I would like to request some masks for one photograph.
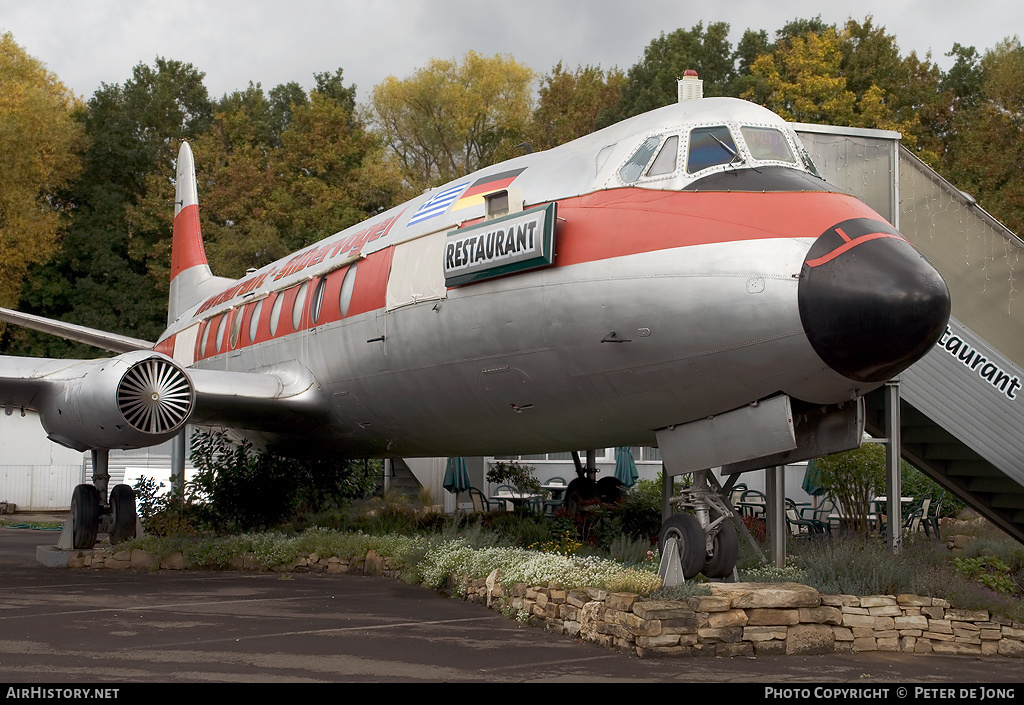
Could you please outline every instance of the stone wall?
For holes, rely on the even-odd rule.
[[[497,607],[523,621],[528,617],[550,630],[645,657],[706,655],[731,656],[838,653],[879,651],[1024,657],[1024,625],[983,611],[952,608],[945,600],[913,595],[881,595],[877,596],[821,595],[811,587],[796,584],[710,583],[711,595],[668,601],[647,599],[631,593],[611,593],[598,589],[574,590],[515,585],[507,593],[494,574],[487,580],[465,580],[467,599]]]
[[[522,622],[537,625],[558,633],[649,658],[699,655],[734,656],[840,653],[874,651],[1024,657],[1024,625],[981,610],[956,609],[943,599],[910,595],[822,595],[810,587],[793,583],[709,583],[711,595],[659,601],[630,593],[612,593],[601,589],[569,590],[556,586],[502,585],[498,570],[485,579],[455,578],[456,591],[470,601],[484,604]],[[384,558],[371,551],[364,558],[350,559],[312,555],[299,557],[293,563],[270,567],[260,565],[253,556],[242,556],[226,568],[237,570],[270,570],[281,572],[352,573],[400,577]],[[142,551],[100,549],[71,552],[67,567],[82,569],[185,569],[185,559],[179,552],[160,559]]]

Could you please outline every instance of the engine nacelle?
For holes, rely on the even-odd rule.
[[[195,398],[194,386],[184,368],[167,356],[149,351],[134,351],[111,358],[78,363],[52,376],[50,390],[36,405],[43,426],[51,440],[80,451],[99,448],[128,449],[152,446],[173,438],[187,422],[194,408]]]

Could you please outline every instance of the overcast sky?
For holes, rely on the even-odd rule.
[[[389,75],[407,77],[431,58],[458,58],[471,49],[487,55],[506,53],[543,75],[561,60],[568,69],[586,64],[627,69],[641,58],[646,45],[661,33],[718,21],[730,23],[733,46],[747,29],[765,29],[771,34],[791,19],[820,16],[828,23],[871,17],[896,38],[902,54],[931,52],[933,61],[947,69],[951,61],[944,56],[956,41],[984,52],[1006,37],[1024,33],[1024,3],[1019,0],[860,0],[855,3],[826,3],[808,0],[526,0],[483,2],[479,0],[160,0],[0,0],[0,30],[12,32],[16,42],[41,61],[78,95],[88,99],[101,84],[123,84],[134,66],[161,57],[191,63],[206,74],[205,84],[213,98],[258,82],[266,89],[291,80],[311,89],[314,73],[343,68],[346,84],[356,83],[358,100],[364,103],[371,88]]]

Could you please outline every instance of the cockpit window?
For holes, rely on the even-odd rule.
[[[723,164],[728,164],[741,158],[727,126],[716,126],[712,127],[696,128],[691,131],[687,162],[687,172],[696,173],[704,169]]]
[[[796,160],[784,135],[777,129],[770,128],[743,126],[741,130],[742,135],[753,158],[760,161],[781,161],[795,163]]]
[[[625,183],[632,183],[639,179],[645,168],[653,155],[661,140],[661,137],[650,137],[644,143],[633,155],[630,159],[620,170],[620,176]]]
[[[669,174],[675,171],[678,155],[678,150],[679,136],[670,136],[665,142],[651,166],[647,172],[646,176],[655,176]]]

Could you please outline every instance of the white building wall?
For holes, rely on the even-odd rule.
[[[15,410],[12,414],[0,413],[0,501],[16,504],[17,511],[34,510],[61,510],[69,508],[73,487],[85,480],[84,454],[54,443],[47,438],[38,417],[34,412]]]

